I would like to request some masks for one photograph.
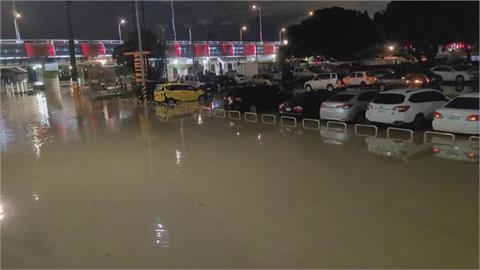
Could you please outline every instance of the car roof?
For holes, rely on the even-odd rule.
[[[379,92],[379,90],[377,89],[347,89],[347,90],[336,93],[335,94],[335,95],[344,94],[348,94],[357,95],[368,92]]]
[[[416,89],[410,88],[401,88],[403,89],[398,89],[386,91],[379,94],[400,94],[407,95],[415,93],[430,91],[433,91],[441,93],[441,92],[435,89],[425,88]]]
[[[456,96],[459,97],[463,97],[476,98],[480,98],[480,94],[477,92],[473,92],[471,93],[467,93]]]

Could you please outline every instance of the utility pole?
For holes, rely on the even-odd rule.
[[[74,36],[71,17],[71,6],[72,2],[70,1],[66,1],[67,28],[69,45],[70,63],[71,68],[70,71],[71,75],[71,79],[72,95],[78,97],[80,94],[78,83],[78,76],[76,62]]]
[[[20,12],[19,14],[16,10],[15,0],[14,2],[13,0],[12,5],[12,12],[14,20],[14,25],[16,37],[16,42],[19,43],[21,42],[20,32],[19,31],[18,24],[17,20],[21,18]]]
[[[141,28],[140,23],[140,19],[138,7],[138,1],[135,1],[135,12],[137,28],[138,46],[139,51],[140,55],[141,70],[142,86],[142,96],[143,94],[144,103],[146,103],[146,89],[144,63],[144,59],[142,41]]]
[[[174,41],[177,41],[176,35],[175,20],[174,11],[173,0],[171,0],[171,9],[172,23],[172,27],[173,31]]]

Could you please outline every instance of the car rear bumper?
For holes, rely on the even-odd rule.
[[[354,112],[350,110],[339,110],[333,109],[335,110],[329,110],[325,108],[321,108],[320,111],[320,118],[323,120],[347,121],[353,121],[355,117]]]
[[[469,134],[476,135],[474,134],[479,134],[480,124],[479,122],[473,121],[463,121],[443,119],[434,119],[432,123],[432,125],[433,129],[438,131],[454,133]]]
[[[408,123],[412,122],[410,121],[409,121],[403,116],[399,114],[391,114],[391,113],[383,115],[373,112],[371,112],[367,111],[365,115],[367,120],[371,122],[387,124],[400,125]]]

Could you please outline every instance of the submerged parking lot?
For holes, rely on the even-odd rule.
[[[468,137],[458,136],[455,141],[433,140],[428,144],[423,142],[421,133],[415,133],[412,141],[388,138],[381,127],[377,137],[357,135],[351,124],[344,130],[326,127],[324,122],[319,130],[310,130],[234,120],[193,113],[165,111],[156,106],[143,110],[134,99],[82,100],[75,102],[67,95],[50,99],[41,94],[30,96],[2,96],[0,125],[2,154],[1,219],[2,268],[41,267],[225,267],[420,268],[473,268],[478,265],[478,191],[478,142],[469,142]]]

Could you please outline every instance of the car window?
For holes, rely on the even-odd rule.
[[[410,102],[417,103],[426,102],[431,101],[431,92],[422,92],[420,93],[416,93],[411,95],[409,99]]]
[[[433,70],[443,72],[447,72],[451,71],[450,68],[446,67],[438,67]]]
[[[356,74],[357,73],[352,73],[348,76],[351,78],[355,78]]]
[[[328,100],[331,101],[338,101],[343,102],[351,100],[354,96],[353,94],[338,94],[333,96]]]
[[[398,94],[386,93],[384,94],[380,94],[375,97],[372,102],[378,104],[399,104],[404,102],[405,98],[405,96],[401,94]]]
[[[319,77],[319,79],[324,79],[322,80],[329,79],[330,79],[330,74],[320,74]]]
[[[445,107],[445,108],[462,109],[475,110],[479,110],[479,98],[469,97],[457,97],[450,101]]]
[[[363,73],[359,72],[357,72],[356,75],[357,79],[359,77],[363,77]]]
[[[184,85],[169,85],[164,87],[166,88],[166,89],[171,91],[182,90],[183,90],[187,87]]]
[[[336,79],[337,78],[337,74],[333,73],[332,72],[331,77],[332,79]]]
[[[371,101],[377,94],[377,92],[365,92],[367,93],[363,93],[358,96],[357,100],[360,101]]]
[[[185,88],[188,90],[196,90],[196,88],[190,85],[189,85]]]
[[[438,92],[432,91],[427,93],[429,93],[429,96],[430,100],[435,101],[445,101],[446,99],[444,95]]]

